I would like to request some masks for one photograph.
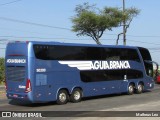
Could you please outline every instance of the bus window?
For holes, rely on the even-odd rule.
[[[153,77],[153,67],[152,63],[148,62],[145,61],[152,61],[151,56],[148,50],[144,48],[141,48],[139,47],[140,52],[142,57],[142,61],[143,60],[146,72],[147,75],[151,77]]]

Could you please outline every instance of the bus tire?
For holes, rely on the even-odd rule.
[[[137,87],[136,92],[137,94],[141,94],[142,93],[144,89],[144,85],[141,83],[139,83]]]
[[[129,84],[128,89],[128,94],[131,95],[134,93],[134,85],[133,84]]]
[[[69,97],[68,96],[68,92],[65,90],[63,89],[59,91],[57,97],[57,102],[56,100],[57,104],[61,105],[64,104],[66,104],[68,101]]]
[[[80,102],[82,98],[82,90],[78,88],[75,88],[72,93],[70,97],[70,101],[74,103]]]

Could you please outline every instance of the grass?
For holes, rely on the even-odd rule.
[[[3,95],[5,94],[5,91],[3,89],[1,92],[0,90],[0,95]],[[4,85],[4,82],[0,81],[0,85]],[[0,97],[1,97],[2,96],[0,96]]]

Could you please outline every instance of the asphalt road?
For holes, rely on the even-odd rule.
[[[39,111],[48,111],[46,112],[50,113],[50,111],[64,111],[66,112],[62,114],[62,118],[65,119],[70,119],[72,118],[63,118],[72,112],[70,111],[85,111],[77,113],[75,112],[71,113],[78,116],[83,115],[87,114],[88,115],[88,117],[94,116],[98,119],[99,119],[99,115],[97,114],[101,114],[104,112],[96,112],[99,111],[123,111],[119,113],[117,113],[113,112],[113,117],[112,115],[113,118],[115,113],[116,114],[122,114],[117,116],[119,116],[123,115],[124,111],[126,111],[125,114],[131,114],[128,112],[131,111],[160,111],[160,85],[156,85],[154,89],[141,94],[127,95],[124,94],[120,95],[108,95],[96,97],[86,98],[81,101],[82,102],[76,103],[68,103],[64,105],[58,105],[54,102],[42,104],[30,104],[18,103],[14,101],[10,100],[5,99],[7,98],[1,99],[0,100],[0,111],[22,111],[20,112],[30,111],[34,112]],[[81,118],[76,118],[82,120],[85,118],[83,117]],[[158,117],[160,117],[160,112],[156,114],[158,114]],[[90,114],[88,114],[87,113],[88,110],[88,113],[93,112]],[[133,117],[133,113],[130,113],[132,114],[131,117]],[[51,113],[52,114],[54,112],[51,112]],[[59,114],[61,115],[62,112]],[[125,119],[127,119],[126,116]],[[73,118],[71,119],[75,119],[75,118]],[[59,115],[58,118],[59,120]]]

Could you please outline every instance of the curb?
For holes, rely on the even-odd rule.
[[[4,92],[5,92],[5,86],[1,85],[0,86],[0,94]]]
[[[0,94],[5,93],[5,91],[0,91]]]
[[[0,85],[0,88],[5,88],[5,86],[4,85]]]

